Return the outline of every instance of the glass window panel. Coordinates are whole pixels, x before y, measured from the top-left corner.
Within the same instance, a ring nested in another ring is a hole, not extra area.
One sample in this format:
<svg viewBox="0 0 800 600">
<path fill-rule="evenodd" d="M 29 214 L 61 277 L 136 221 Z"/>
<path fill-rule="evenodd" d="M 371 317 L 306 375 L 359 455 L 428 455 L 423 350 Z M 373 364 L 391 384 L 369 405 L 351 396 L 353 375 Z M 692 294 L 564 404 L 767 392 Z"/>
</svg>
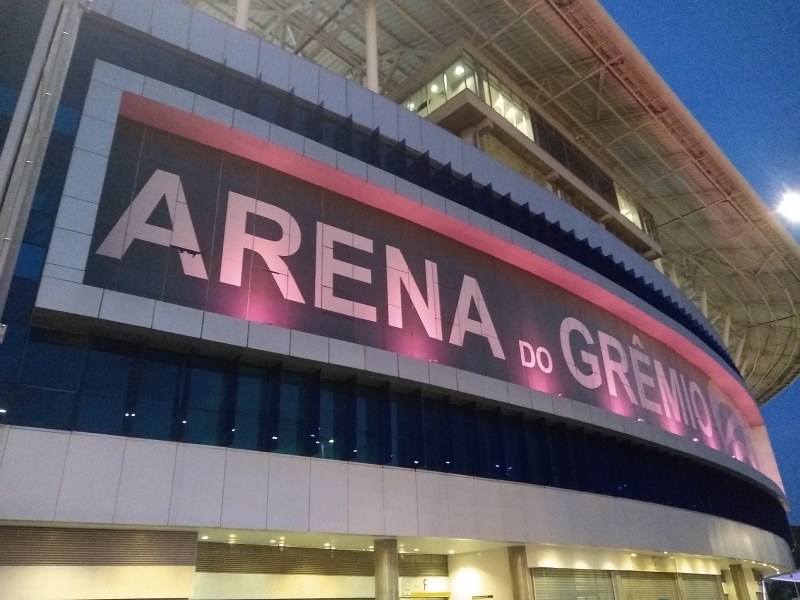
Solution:
<svg viewBox="0 0 800 600">
<path fill-rule="evenodd" d="M 607 494 L 612 493 L 611 483 L 608 474 L 605 457 L 605 447 L 600 433 L 595 432 L 591 432 L 586 434 L 586 441 L 591 470 L 596 493 Z"/>
<path fill-rule="evenodd" d="M 505 459 L 503 449 L 501 418 L 500 409 L 484 410 L 478 409 L 477 418 L 480 451 L 481 457 L 481 472 L 482 476 L 498 479 L 504 479 L 506 471 Z"/>
<path fill-rule="evenodd" d="M 594 490 L 593 479 L 586 446 L 584 430 L 577 428 L 568 431 L 568 438 L 570 449 L 570 455 L 572 462 L 575 479 L 575 488 L 581 491 L 590 492 Z"/>
<path fill-rule="evenodd" d="M 84 341 L 82 337 L 64 333 L 33 328 L 31 329 L 20 372 L 20 383 L 69 391 L 73 391 L 77 389 L 80 371 L 83 359 L 83 345 Z"/>
<path fill-rule="evenodd" d="M 220 445 L 221 438 L 220 425 L 220 414 L 218 411 L 190 408 L 186 409 L 183 441 L 190 443 L 213 445 Z"/>
<path fill-rule="evenodd" d="M 319 429 L 318 440 L 320 448 L 318 455 L 322 458 L 342 460 L 344 446 L 344 429 L 345 405 L 348 400 L 348 383 L 323 379 L 321 383 L 320 400 Z"/>
<path fill-rule="evenodd" d="M 180 354 L 152 349 L 147 349 L 142 360 L 141 372 L 136 383 L 135 405 L 131 409 L 128 425 L 131 436 L 155 439 L 170 439 L 173 426 L 174 413 L 182 381 L 184 357 Z"/>
<path fill-rule="evenodd" d="M 409 111 L 425 116 L 427 115 L 427 97 L 426 90 L 427 88 L 423 87 L 408 98 L 404 104 L 404 105 Z"/>
<path fill-rule="evenodd" d="M 476 86 L 474 69 L 468 61 L 463 58 L 461 58 L 445 71 L 446 89 L 446 93 L 448 100 L 467 88 L 475 93 Z"/>
<path fill-rule="evenodd" d="M 24 386 L 18 386 L 13 403 L 7 414 L 9 424 L 54 429 L 68 430 L 74 408 L 75 394 L 70 392 L 64 392 Z"/>
<path fill-rule="evenodd" d="M 208 411 L 220 411 L 223 402 L 225 391 L 225 375 L 224 370 L 226 366 L 223 362 L 200 358 L 194 358 L 190 375 L 188 406 L 194 409 L 200 409 Z"/>
<path fill-rule="evenodd" d="M 479 442 L 477 420 L 474 402 L 464 404 L 452 404 L 451 409 L 451 418 L 453 437 L 454 472 L 467 475 L 480 475 Z"/>
<path fill-rule="evenodd" d="M 517 414 L 503 415 L 503 435 L 504 451 L 506 463 L 506 469 L 505 478 L 514 481 L 525 482 L 529 481 L 529 472 L 528 468 L 524 429 L 524 419 L 523 414 Z"/>
<path fill-rule="evenodd" d="M 138 382 L 138 392 L 137 397 L 139 401 L 163 404 L 173 406 L 181 381 L 183 358 L 180 354 L 156 350 L 147 349 L 143 363 L 142 372 Z"/>
<path fill-rule="evenodd" d="M 261 368 L 245 365 L 239 367 L 235 414 L 230 446 L 234 447 L 253 450 L 258 449 L 259 421 L 261 406 L 261 396 L 263 372 Z"/>
<path fill-rule="evenodd" d="M 170 440 L 173 420 L 173 405 L 159 402 L 138 401 L 134 412 L 129 413 L 130 417 L 126 417 L 129 434 L 134 437 L 158 440 Z"/>
<path fill-rule="evenodd" d="M 531 420 L 525 423 L 525 434 L 528 460 L 529 476 L 529 481 L 534 484 L 548 486 L 553 484 L 552 466 L 550 456 L 549 443 L 548 445 L 546 423 L 541 419 Z"/>
<path fill-rule="evenodd" d="M 397 440 L 392 444 L 396 449 L 398 466 L 410 468 L 421 468 L 425 463 L 424 434 L 424 426 L 422 408 L 422 398 L 419 390 L 406 394 L 397 394 L 393 400 L 396 406 L 394 410 L 394 423 L 392 427 L 392 436 Z"/>
<path fill-rule="evenodd" d="M 429 115 L 432 112 L 446 101 L 445 85 L 446 86 L 444 72 L 436 77 L 427 84 L 427 101 L 426 108 Z"/>
<path fill-rule="evenodd" d="M 279 414 L 275 450 L 282 453 L 291 454 L 300 454 L 302 431 L 300 416 L 301 396 L 304 376 L 298 373 L 283 371 L 281 375 Z"/>
<path fill-rule="evenodd" d="M 384 402 L 384 389 L 359 384 L 357 391 L 356 408 L 356 447 L 351 460 L 373 464 L 379 464 L 379 445 L 381 430 L 382 406 Z"/>
<path fill-rule="evenodd" d="M 79 399 L 75 426 L 76 430 L 94 433 L 99 433 L 113 435 L 122 435 L 125 418 L 125 397 L 101 396 L 82 392 Z"/>
<path fill-rule="evenodd" d="M 81 387 L 82 393 L 113 397 L 123 397 L 127 396 L 129 378 L 133 365 L 133 356 L 134 348 L 126 344 L 121 344 L 98 339 L 87 352 Z"/>
<path fill-rule="evenodd" d="M 622 188 L 618 186 L 615 186 L 616 192 L 616 196 L 620 212 L 629 220 L 641 229 L 642 225 L 637 205 L 630 195 Z"/>
<path fill-rule="evenodd" d="M 559 487 L 567 489 L 575 489 L 574 478 L 570 456 L 566 426 L 563 424 L 556 424 L 548 427 L 548 436 L 555 484 Z"/>
</svg>

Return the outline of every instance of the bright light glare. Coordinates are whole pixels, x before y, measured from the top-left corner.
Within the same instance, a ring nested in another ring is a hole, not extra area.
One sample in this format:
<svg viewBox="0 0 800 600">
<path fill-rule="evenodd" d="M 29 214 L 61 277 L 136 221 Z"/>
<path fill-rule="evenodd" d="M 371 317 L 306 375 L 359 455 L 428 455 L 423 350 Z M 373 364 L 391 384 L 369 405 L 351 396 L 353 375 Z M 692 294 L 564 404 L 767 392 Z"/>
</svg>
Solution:
<svg viewBox="0 0 800 600">
<path fill-rule="evenodd" d="M 796 223 L 800 222 L 800 193 L 794 192 L 785 192 L 781 201 L 776 210 L 790 221 Z"/>
<path fill-rule="evenodd" d="M 457 66 L 456 66 L 454 71 L 455 75 L 459 76 L 464 74 L 465 70 L 463 66 L 459 65 Z"/>
<path fill-rule="evenodd" d="M 434 84 L 430 86 L 430 91 L 434 93 L 438 92 L 439 88 L 438 89 L 438 85 Z"/>
</svg>

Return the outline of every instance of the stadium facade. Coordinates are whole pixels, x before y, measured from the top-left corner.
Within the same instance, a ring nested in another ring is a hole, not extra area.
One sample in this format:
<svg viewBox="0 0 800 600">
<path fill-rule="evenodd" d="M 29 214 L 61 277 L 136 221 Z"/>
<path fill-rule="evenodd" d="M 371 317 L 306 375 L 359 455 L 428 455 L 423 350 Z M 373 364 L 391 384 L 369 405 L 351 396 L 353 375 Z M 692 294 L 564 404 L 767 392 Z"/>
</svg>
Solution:
<svg viewBox="0 0 800 600">
<path fill-rule="evenodd" d="M 0 357 L 0 598 L 432 598 L 756 600 L 760 578 L 792 566 L 786 499 L 758 406 L 796 376 L 798 250 L 739 175 L 595 0 L 330 2 L 123 0 L 1 2 L 0 7 L 0 229 L 0 299 L 4 303 Z"/>
</svg>

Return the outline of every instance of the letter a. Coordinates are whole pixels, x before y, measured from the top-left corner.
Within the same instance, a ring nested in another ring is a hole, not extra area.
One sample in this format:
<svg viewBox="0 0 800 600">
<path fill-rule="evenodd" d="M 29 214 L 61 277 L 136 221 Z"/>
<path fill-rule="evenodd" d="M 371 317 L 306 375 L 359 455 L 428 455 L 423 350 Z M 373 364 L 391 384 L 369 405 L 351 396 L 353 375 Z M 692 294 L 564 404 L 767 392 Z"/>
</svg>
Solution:
<svg viewBox="0 0 800 600">
<path fill-rule="evenodd" d="M 476 279 L 465 275 L 463 280 L 449 343 L 459 346 L 463 346 L 464 337 L 466 332 L 474 333 L 485 337 L 488 341 L 494 357 L 505 360 L 504 352 L 499 341 L 489 313 Z M 477 308 L 480 320 L 469 319 L 469 311 L 473 301 Z"/>
<path fill-rule="evenodd" d="M 188 208 L 180 179 L 177 175 L 157 169 L 122 215 L 98 249 L 97 254 L 121 260 L 133 241 L 137 239 L 166 247 L 175 247 L 179 249 L 184 274 L 202 279 L 208 279 L 206 270 Z M 148 220 L 162 198 L 165 198 L 172 224 L 172 230 L 148 224 Z"/>
</svg>

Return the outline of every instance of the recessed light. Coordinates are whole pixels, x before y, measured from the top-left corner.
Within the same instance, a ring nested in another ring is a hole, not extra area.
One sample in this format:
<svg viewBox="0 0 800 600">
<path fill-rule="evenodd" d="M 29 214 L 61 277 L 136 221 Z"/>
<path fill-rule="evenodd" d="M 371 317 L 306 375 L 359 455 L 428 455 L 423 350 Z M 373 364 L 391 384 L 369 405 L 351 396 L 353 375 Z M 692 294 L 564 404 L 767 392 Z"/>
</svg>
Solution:
<svg viewBox="0 0 800 600">
<path fill-rule="evenodd" d="M 630 556 L 633 557 L 637 557 L 637 554 L 635 553 L 631 553 Z"/>
<path fill-rule="evenodd" d="M 272 539 L 273 540 L 269 540 L 269 543 L 273 544 L 276 543 L 276 540 Z"/>
<path fill-rule="evenodd" d="M 448 553 L 450 554 L 454 554 L 454 550 L 449 550 Z"/>
<path fill-rule="evenodd" d="M 325 543 L 324 545 L 325 547 L 329 547 L 332 545 L 329 543 Z"/>
<path fill-rule="evenodd" d="M 439 89 L 438 86 L 439 85 L 433 84 L 430 87 L 430 91 L 434 93 L 438 92 Z"/>
<path fill-rule="evenodd" d="M 415 547 L 414 552 L 418 552 L 419 550 L 420 549 L 416 548 Z"/>
<path fill-rule="evenodd" d="M 209 536 L 205 535 L 203 536 L 201 536 L 201 540 L 208 540 L 209 538 Z"/>
<path fill-rule="evenodd" d="M 464 74 L 465 70 L 463 66 L 461 65 L 457 65 L 454 70 L 454 73 L 459 76 Z"/>
</svg>

